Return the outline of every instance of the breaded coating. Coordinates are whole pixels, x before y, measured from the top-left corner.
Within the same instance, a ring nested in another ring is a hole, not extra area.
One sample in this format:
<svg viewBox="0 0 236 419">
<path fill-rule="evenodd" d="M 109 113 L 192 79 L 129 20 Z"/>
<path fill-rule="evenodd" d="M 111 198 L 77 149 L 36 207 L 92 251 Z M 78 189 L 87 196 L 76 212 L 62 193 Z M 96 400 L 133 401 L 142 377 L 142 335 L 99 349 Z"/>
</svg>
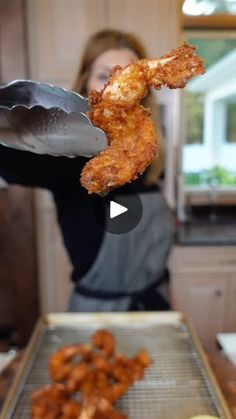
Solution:
<svg viewBox="0 0 236 419">
<path fill-rule="evenodd" d="M 163 85 L 172 88 L 183 88 L 192 77 L 204 73 L 203 59 L 195 54 L 196 47 L 185 44 L 159 59 L 144 59 L 131 63 L 124 67 L 117 66 L 111 71 L 110 79 L 101 92 L 93 91 L 89 97 L 91 108 L 89 116 L 93 124 L 103 130 L 107 135 L 109 142 L 109 146 L 97 156 L 89 161 L 82 170 L 81 183 L 90 193 L 107 194 L 110 190 L 114 189 L 134 180 L 146 170 L 158 152 L 158 141 L 156 129 L 150 117 L 150 111 L 139 104 L 148 92 L 149 86 L 159 90 Z"/>
</svg>

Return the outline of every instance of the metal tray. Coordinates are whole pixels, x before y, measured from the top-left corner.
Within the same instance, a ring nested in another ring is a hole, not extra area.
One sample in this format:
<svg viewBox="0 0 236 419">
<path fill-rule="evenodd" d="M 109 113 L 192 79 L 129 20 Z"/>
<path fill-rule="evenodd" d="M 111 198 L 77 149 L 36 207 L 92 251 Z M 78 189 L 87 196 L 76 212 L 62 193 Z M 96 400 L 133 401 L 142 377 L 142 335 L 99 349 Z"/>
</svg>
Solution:
<svg viewBox="0 0 236 419">
<path fill-rule="evenodd" d="M 132 419 L 188 419 L 194 416 L 202 414 L 211 415 L 227 419 L 232 418 L 197 338 L 191 326 L 180 312 L 138 313 L 125 313 L 79 314 L 67 313 L 46 315 L 39 320 L 27 349 L 23 362 L 3 407 L 0 419 L 25 419 L 30 418 L 30 398 L 32 390 L 50 382 L 48 371 L 48 361 L 51 354 L 60 346 L 77 342 L 85 342 L 89 340 L 92 333 L 99 328 L 106 328 L 112 331 L 117 339 L 117 350 L 130 356 L 134 354 L 141 348 L 147 348 L 155 362 L 147 369 L 144 380 L 137 382 L 119 402 L 118 407 Z"/>
</svg>

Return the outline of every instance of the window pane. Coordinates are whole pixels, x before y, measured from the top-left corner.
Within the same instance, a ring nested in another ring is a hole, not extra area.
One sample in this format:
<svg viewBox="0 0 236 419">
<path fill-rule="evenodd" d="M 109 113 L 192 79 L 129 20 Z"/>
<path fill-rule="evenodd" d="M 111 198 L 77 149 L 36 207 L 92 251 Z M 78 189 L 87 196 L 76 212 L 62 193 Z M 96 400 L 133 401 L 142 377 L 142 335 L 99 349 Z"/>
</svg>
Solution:
<svg viewBox="0 0 236 419">
<path fill-rule="evenodd" d="M 230 143 L 236 143 L 236 103 L 230 103 L 227 105 L 227 109 L 226 126 L 227 124 L 226 131 L 226 141 Z"/>
<path fill-rule="evenodd" d="M 186 144 L 201 144 L 203 141 L 203 116 L 204 112 L 203 101 L 203 94 L 194 94 L 186 91 L 185 96 L 185 105 L 187 110 L 186 133 Z"/>
<path fill-rule="evenodd" d="M 183 5 L 183 13 L 187 15 L 193 15 L 197 16 L 202 15 L 208 15 L 225 13 L 232 14 L 236 14 L 236 0 L 185 0 L 185 1 Z"/>
<path fill-rule="evenodd" d="M 194 93 L 188 92 L 188 85 L 185 91 L 186 122 L 186 144 L 199 144 L 203 143 L 204 109 L 204 103 L 205 93 Z M 236 48 L 236 39 L 209 39 L 189 38 L 188 40 L 192 45 L 196 45 L 198 48 L 198 54 L 204 58 L 206 69 L 210 68 L 214 64 L 230 52 Z"/>
<path fill-rule="evenodd" d="M 192 44 L 198 46 L 198 54 L 202 56 L 204 60 L 207 69 L 218 61 L 222 58 L 228 53 L 236 48 L 236 39 L 217 39 L 197 38 L 189 38 L 188 41 Z"/>
<path fill-rule="evenodd" d="M 186 185 L 196 186 L 211 185 L 213 179 L 217 179 L 219 186 L 223 186 L 227 185 L 236 186 L 236 168 L 234 158 L 236 150 L 236 38 L 232 38 L 220 37 L 220 33 L 211 34 L 207 33 L 198 38 L 189 32 L 187 41 L 191 44 L 198 46 L 198 52 L 204 59 L 207 71 L 205 75 L 197 77 L 188 83 L 184 91 L 185 105 L 185 144 L 183 148 L 182 168 L 185 175 L 185 181 Z"/>
</svg>

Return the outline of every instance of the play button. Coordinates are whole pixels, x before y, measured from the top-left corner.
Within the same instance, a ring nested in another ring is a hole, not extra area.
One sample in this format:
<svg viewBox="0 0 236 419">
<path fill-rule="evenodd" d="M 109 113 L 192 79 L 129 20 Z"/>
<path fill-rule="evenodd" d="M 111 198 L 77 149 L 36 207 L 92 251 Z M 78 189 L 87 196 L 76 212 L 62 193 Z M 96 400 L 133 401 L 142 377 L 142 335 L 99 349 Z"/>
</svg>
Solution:
<svg viewBox="0 0 236 419">
<path fill-rule="evenodd" d="M 122 205 L 121 205 L 114 201 L 110 201 L 110 218 L 112 219 L 123 214 L 128 211 L 128 208 Z"/>
<path fill-rule="evenodd" d="M 136 227 L 140 220 L 142 216 L 142 211 L 143 211 L 141 199 L 138 195 L 134 193 L 130 194 L 120 193 L 114 191 L 101 200 L 99 205 L 95 207 L 96 215 L 104 227 L 106 231 L 115 234 L 121 234 L 126 233 L 130 231 Z"/>
</svg>

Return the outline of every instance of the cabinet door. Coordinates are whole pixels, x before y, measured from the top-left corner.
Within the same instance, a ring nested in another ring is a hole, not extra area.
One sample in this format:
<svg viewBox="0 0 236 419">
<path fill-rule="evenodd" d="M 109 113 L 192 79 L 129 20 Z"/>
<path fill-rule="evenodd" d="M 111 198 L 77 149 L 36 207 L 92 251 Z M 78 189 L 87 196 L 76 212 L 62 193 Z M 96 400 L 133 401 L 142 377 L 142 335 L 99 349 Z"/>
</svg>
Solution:
<svg viewBox="0 0 236 419">
<path fill-rule="evenodd" d="M 153 56 L 163 54 L 178 45 L 180 40 L 180 30 L 181 0 L 176 1 L 170 0 L 72 0 L 27 0 L 28 28 L 28 41 L 30 49 L 29 59 L 30 63 L 30 76 L 38 80 L 56 82 L 61 85 L 69 86 L 74 78 L 86 40 L 92 33 L 108 27 L 132 32 L 140 36 L 146 45 L 149 53 Z"/>
<path fill-rule="evenodd" d="M 180 38 L 180 31 L 181 1 L 164 0 L 109 0 L 107 4 L 107 17 L 109 26 L 137 34 L 144 43 L 148 50 L 148 53 L 152 56 L 158 56 L 167 53 L 170 49 L 174 48 L 179 44 Z"/>
<path fill-rule="evenodd" d="M 216 274 L 194 274 L 188 273 L 190 274 L 178 274 L 173 276 L 173 292 L 175 304 L 174 308 L 183 312 L 192 323 L 204 346 L 207 350 L 211 350 L 215 348 L 216 341 L 215 337 L 216 333 L 224 331 L 227 288 L 226 286 L 227 280 L 224 276 Z"/>
<path fill-rule="evenodd" d="M 106 26 L 106 15 L 105 10 L 106 0 L 35 0 L 27 0 L 28 22 L 28 28 L 29 34 L 28 41 L 30 49 L 30 77 L 37 80 L 50 82 L 70 88 L 74 80 L 85 43 L 87 39 L 90 35 Z"/>
<path fill-rule="evenodd" d="M 226 313 L 225 332 L 236 332 L 236 271 L 233 273 L 229 273 L 227 274 L 229 286 L 228 287 L 228 302 L 227 306 Z"/>
<path fill-rule="evenodd" d="M 40 287 L 39 292 L 40 292 L 41 312 L 43 314 L 50 312 L 65 312 L 68 308 L 68 303 L 73 285 L 70 278 L 72 267 L 64 245 L 62 235 L 57 222 L 55 206 L 53 199 L 49 191 L 37 190 L 36 198 L 37 231 Z"/>
<path fill-rule="evenodd" d="M 0 185 L 0 329 L 5 331 L 16 330 L 17 344 L 22 345 L 26 344 L 38 317 L 39 311 L 37 284 L 37 268 L 35 240 L 34 200 L 33 191 L 28 188 L 13 185 L 5 187 L 3 183 L 3 190 Z M 16 78 L 25 78 L 27 74 L 27 50 L 25 40 L 26 36 L 24 0 L 9 0 L 0 2 L 0 83 L 5 83 Z"/>
</svg>

